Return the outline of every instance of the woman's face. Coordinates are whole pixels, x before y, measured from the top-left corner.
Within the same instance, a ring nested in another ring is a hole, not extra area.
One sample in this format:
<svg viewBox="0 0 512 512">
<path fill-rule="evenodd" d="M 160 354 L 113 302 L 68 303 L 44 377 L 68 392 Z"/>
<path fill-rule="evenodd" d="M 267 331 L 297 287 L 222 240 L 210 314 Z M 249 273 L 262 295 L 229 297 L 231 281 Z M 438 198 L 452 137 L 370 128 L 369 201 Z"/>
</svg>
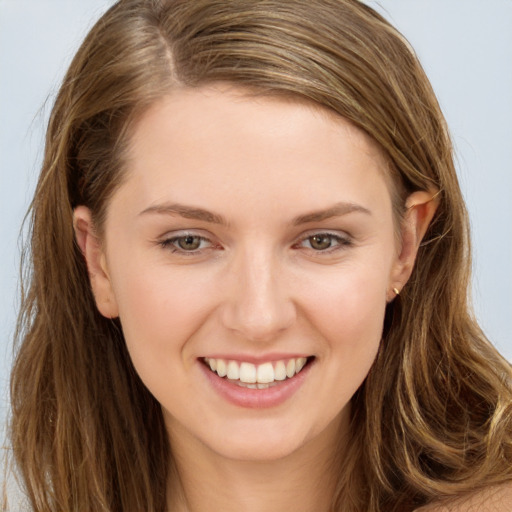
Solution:
<svg viewBox="0 0 512 512">
<path fill-rule="evenodd" d="M 407 272 L 392 213 L 392 206 L 383 157 L 366 136 L 346 122 L 309 105 L 288 100 L 249 96 L 240 90 L 211 87 L 177 92 L 155 105 L 139 120 L 133 136 L 126 178 L 109 203 L 102 245 L 86 249 L 97 304 L 104 315 L 120 317 L 129 353 L 142 380 L 161 405 L 172 442 L 194 443 L 229 458 L 269 460 L 291 454 L 306 444 L 346 425 L 350 400 L 367 375 L 379 347 L 386 303 L 394 296 L 393 287 L 401 288 Z"/>
</svg>

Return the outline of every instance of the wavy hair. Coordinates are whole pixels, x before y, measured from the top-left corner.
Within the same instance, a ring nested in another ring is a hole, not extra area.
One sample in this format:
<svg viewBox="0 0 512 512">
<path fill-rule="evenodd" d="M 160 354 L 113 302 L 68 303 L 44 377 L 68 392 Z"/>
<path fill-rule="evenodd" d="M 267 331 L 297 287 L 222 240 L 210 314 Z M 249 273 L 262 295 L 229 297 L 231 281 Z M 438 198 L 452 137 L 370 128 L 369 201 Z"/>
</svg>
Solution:
<svg viewBox="0 0 512 512">
<path fill-rule="evenodd" d="M 415 190 L 438 190 L 439 208 L 420 249 L 411 279 L 388 310 L 380 351 L 367 378 L 353 398 L 350 452 L 339 468 L 339 485 L 333 500 L 333 511 L 356 512 L 409 511 L 436 498 L 457 496 L 479 488 L 512 480 L 512 369 L 486 339 L 471 314 L 468 299 L 471 260 L 467 216 L 454 168 L 451 142 L 439 105 L 417 58 L 401 34 L 371 8 L 355 0 L 119 0 L 93 27 L 73 60 L 57 96 L 48 127 L 43 166 L 31 210 L 31 238 L 17 335 L 18 349 L 11 380 L 12 414 L 10 431 L 15 459 L 34 511 L 165 511 L 167 482 L 174 465 L 159 405 L 142 383 L 130 362 L 119 322 L 101 317 L 95 305 L 84 260 L 73 236 L 73 208 L 82 204 L 90 208 L 100 233 L 109 199 L 122 181 L 132 125 L 151 104 L 176 89 L 226 81 L 253 93 L 307 100 L 346 119 L 376 140 L 386 158 L 396 193 L 394 208 L 398 219 L 403 214 L 405 197 Z"/>
</svg>

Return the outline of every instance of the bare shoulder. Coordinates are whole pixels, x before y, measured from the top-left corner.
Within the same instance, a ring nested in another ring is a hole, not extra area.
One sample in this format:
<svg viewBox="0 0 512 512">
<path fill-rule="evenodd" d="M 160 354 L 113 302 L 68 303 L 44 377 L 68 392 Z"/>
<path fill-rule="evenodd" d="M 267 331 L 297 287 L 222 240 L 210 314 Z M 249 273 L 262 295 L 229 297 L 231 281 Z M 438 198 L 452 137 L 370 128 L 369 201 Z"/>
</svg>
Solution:
<svg viewBox="0 0 512 512">
<path fill-rule="evenodd" d="M 512 482 L 498 486 L 491 487 L 458 499 L 447 501 L 441 501 L 427 505 L 416 510 L 416 512 L 512 512 Z"/>
</svg>

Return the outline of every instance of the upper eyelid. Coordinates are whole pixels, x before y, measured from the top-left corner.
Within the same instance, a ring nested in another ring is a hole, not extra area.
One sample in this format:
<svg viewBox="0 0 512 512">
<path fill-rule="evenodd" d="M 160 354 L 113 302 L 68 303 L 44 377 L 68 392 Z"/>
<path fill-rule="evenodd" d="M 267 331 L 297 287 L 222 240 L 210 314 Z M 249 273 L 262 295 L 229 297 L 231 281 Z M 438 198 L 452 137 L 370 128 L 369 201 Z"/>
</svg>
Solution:
<svg viewBox="0 0 512 512">
<path fill-rule="evenodd" d="M 159 240 L 179 238 L 186 236 L 197 236 L 204 239 L 212 241 L 216 237 L 210 233 L 205 234 L 204 230 L 191 228 L 193 229 L 186 229 L 169 231 L 158 237 Z M 329 229 L 312 229 L 295 236 L 294 237 L 295 240 L 302 240 L 317 235 L 327 235 L 343 239 L 350 239 L 354 238 L 348 233 L 349 232 Z"/>
<path fill-rule="evenodd" d="M 182 229 L 184 230 L 179 230 L 168 232 L 156 239 L 160 243 L 173 241 L 183 237 L 192 236 L 198 237 L 205 241 L 209 242 L 210 244 L 215 245 L 215 238 L 211 233 L 205 234 L 203 230 L 189 229 Z M 313 229 L 302 233 L 294 238 L 292 245 L 296 245 L 309 238 L 319 235 L 323 235 L 330 236 L 336 239 L 349 242 L 353 241 L 353 237 L 345 231 L 332 230 L 328 229 Z"/>
<path fill-rule="evenodd" d="M 321 235 L 331 236 L 334 238 L 345 240 L 351 240 L 354 238 L 350 234 L 345 231 L 332 230 L 328 229 L 318 229 L 314 230 L 310 230 L 300 235 L 296 238 L 297 241 L 301 241 L 310 238 L 314 236 Z"/>
<path fill-rule="evenodd" d="M 342 251 L 353 246 L 354 245 L 353 238 L 347 235 L 343 235 L 327 231 L 316 231 L 311 234 L 309 234 L 298 239 L 292 246 L 293 249 L 305 251 L 319 258 L 331 256 L 338 254 Z M 303 244 L 313 237 L 321 235 L 332 237 L 331 245 L 324 249 L 316 249 L 312 247 L 305 247 Z"/>
<path fill-rule="evenodd" d="M 160 238 L 157 243 L 165 250 L 183 257 L 191 257 L 203 255 L 210 250 L 215 249 L 215 243 L 208 238 L 200 235 L 189 233 L 178 235 Z M 198 237 L 202 242 L 207 241 L 207 247 L 200 247 L 196 249 L 188 250 L 179 247 L 177 243 L 180 239 L 188 237 L 189 236 Z"/>
<path fill-rule="evenodd" d="M 189 230 L 182 230 L 167 232 L 154 240 L 159 243 L 171 242 L 183 238 L 190 237 L 197 237 L 212 244 L 216 243 L 212 239 L 212 235 L 206 235 L 201 232 L 203 230 L 195 230 L 193 229 Z"/>
<path fill-rule="evenodd" d="M 201 229 L 182 229 L 176 230 L 168 231 L 161 235 L 156 238 L 161 241 L 180 238 L 188 236 L 196 236 L 206 240 L 210 240 L 214 237 L 209 233 L 205 233 L 205 231 Z"/>
</svg>

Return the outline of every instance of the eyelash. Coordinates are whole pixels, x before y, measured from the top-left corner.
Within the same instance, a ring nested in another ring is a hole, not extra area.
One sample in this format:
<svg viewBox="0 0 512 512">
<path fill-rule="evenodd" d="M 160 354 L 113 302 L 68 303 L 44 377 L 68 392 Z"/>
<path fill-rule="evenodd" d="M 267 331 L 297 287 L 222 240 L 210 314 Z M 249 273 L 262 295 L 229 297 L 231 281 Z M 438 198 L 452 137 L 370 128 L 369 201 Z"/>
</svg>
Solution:
<svg viewBox="0 0 512 512">
<path fill-rule="evenodd" d="M 177 253 L 190 256 L 200 254 L 211 247 L 205 247 L 192 250 L 188 250 L 181 248 L 177 246 L 180 240 L 191 238 L 197 239 L 201 245 L 206 242 L 213 246 L 212 242 L 207 238 L 196 234 L 190 233 L 185 233 L 180 235 L 165 239 L 160 241 L 159 245 L 165 249 L 170 251 L 173 253 Z"/>
<path fill-rule="evenodd" d="M 306 248 L 316 253 L 321 254 L 321 253 L 326 254 L 343 249 L 344 248 L 349 247 L 354 244 L 351 239 L 347 236 L 342 236 L 338 234 L 327 232 L 315 232 L 304 237 L 295 244 L 294 247 L 300 247 L 304 242 L 309 241 L 310 247 Z M 328 238 L 330 241 L 330 246 L 324 249 L 316 249 L 311 246 L 311 241 L 315 238 Z M 331 244 L 335 243 L 335 245 Z"/>
<path fill-rule="evenodd" d="M 291 247 L 300 249 L 303 248 L 318 254 L 328 254 L 353 245 L 352 240 L 347 236 L 343 236 L 328 232 L 315 232 L 302 238 Z M 192 256 L 202 254 L 205 250 L 209 249 L 215 245 L 207 238 L 193 233 L 185 233 L 180 235 L 171 237 L 158 242 L 161 247 L 174 253 L 178 253 L 182 255 Z M 177 246 L 180 240 L 183 240 L 187 238 L 197 239 L 200 245 L 197 249 L 189 250 L 184 249 Z M 315 238 L 329 238 L 330 246 L 324 249 L 316 249 L 311 246 L 311 241 Z M 309 240 L 309 247 L 304 247 L 303 244 Z M 206 247 L 201 247 L 205 242 L 210 245 Z"/>
</svg>

